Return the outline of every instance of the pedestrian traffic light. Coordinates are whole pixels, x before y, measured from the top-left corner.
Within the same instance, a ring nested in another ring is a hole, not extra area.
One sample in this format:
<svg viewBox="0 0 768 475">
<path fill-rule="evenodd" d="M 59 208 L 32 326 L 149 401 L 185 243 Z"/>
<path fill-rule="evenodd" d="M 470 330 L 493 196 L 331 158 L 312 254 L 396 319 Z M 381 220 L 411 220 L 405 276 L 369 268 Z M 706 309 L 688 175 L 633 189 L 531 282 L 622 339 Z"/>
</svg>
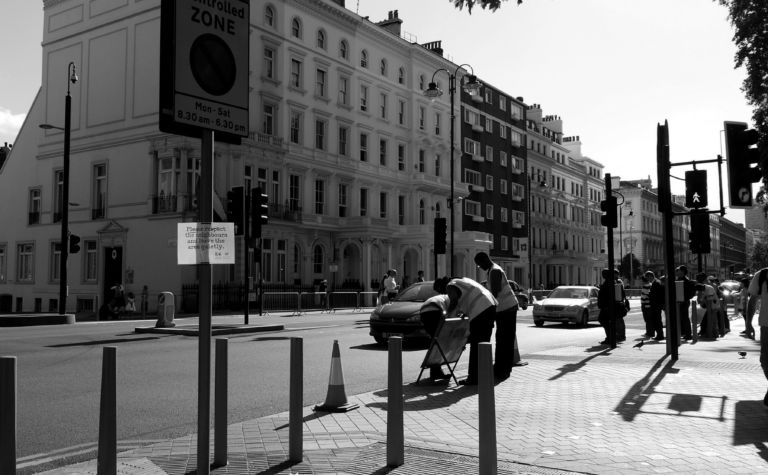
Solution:
<svg viewBox="0 0 768 475">
<path fill-rule="evenodd" d="M 268 195 L 264 194 L 261 188 L 257 187 L 252 190 L 252 201 L 251 208 L 253 229 L 252 236 L 258 239 L 262 237 L 262 227 L 268 223 Z"/>
<path fill-rule="evenodd" d="M 605 213 L 601 217 L 601 224 L 606 227 L 614 228 L 618 227 L 617 210 L 617 198 L 614 196 L 609 196 L 600 203 L 601 209 Z"/>
<path fill-rule="evenodd" d="M 692 253 L 697 254 L 707 254 L 711 252 L 710 242 L 710 235 L 709 214 L 706 212 L 693 212 L 690 214 L 691 226 L 691 230 L 689 236 L 689 248 Z"/>
<path fill-rule="evenodd" d="M 79 252 L 81 248 L 79 244 L 81 240 L 81 238 L 77 235 L 71 234 L 70 232 L 69 237 L 69 254 L 75 254 Z"/>
<path fill-rule="evenodd" d="M 244 202 L 243 187 L 234 187 L 233 189 L 227 192 L 227 222 L 233 222 L 235 226 L 235 235 L 242 235 L 244 230 L 243 222 L 244 214 Z"/>
<path fill-rule="evenodd" d="M 708 206 L 707 177 L 707 170 L 690 170 L 685 172 L 685 184 L 686 188 L 685 201 L 685 207 L 694 209 L 705 208 Z"/>
<path fill-rule="evenodd" d="M 726 148 L 727 160 L 726 159 L 729 187 L 729 201 L 731 208 L 751 208 L 753 204 L 752 183 L 760 181 L 762 174 L 759 167 L 760 153 L 756 146 L 758 139 L 758 134 L 756 130 L 747 128 L 747 124 L 742 122 L 733 122 L 725 121 Z"/>
<path fill-rule="evenodd" d="M 435 254 L 446 254 L 447 223 L 446 218 L 438 217 L 434 219 L 434 244 Z"/>
</svg>

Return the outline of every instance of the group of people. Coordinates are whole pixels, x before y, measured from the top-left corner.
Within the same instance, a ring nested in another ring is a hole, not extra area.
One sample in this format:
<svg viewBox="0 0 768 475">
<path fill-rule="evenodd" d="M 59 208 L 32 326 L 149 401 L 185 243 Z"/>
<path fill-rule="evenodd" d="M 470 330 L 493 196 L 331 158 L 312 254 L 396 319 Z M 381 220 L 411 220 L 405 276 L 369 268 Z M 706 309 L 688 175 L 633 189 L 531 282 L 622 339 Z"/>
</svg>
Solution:
<svg viewBox="0 0 768 475">
<path fill-rule="evenodd" d="M 434 338 L 442 318 L 453 318 L 464 314 L 469 320 L 469 334 L 467 342 L 470 346 L 468 376 L 458 383 L 462 385 L 478 385 L 477 351 L 479 343 L 490 341 L 495 325 L 496 331 L 493 372 L 496 382 L 509 378 L 512 368 L 515 364 L 514 355 L 516 336 L 516 318 L 518 307 L 518 301 L 503 269 L 491 260 L 486 252 L 478 252 L 474 259 L 477 266 L 488 274 L 484 285 L 470 278 L 454 278 L 444 277 L 436 279 L 433 286 L 438 295 L 425 301 L 421 308 L 421 317 L 426 331 Z M 430 377 L 435 380 L 448 378 L 439 364 L 430 368 Z"/>
</svg>

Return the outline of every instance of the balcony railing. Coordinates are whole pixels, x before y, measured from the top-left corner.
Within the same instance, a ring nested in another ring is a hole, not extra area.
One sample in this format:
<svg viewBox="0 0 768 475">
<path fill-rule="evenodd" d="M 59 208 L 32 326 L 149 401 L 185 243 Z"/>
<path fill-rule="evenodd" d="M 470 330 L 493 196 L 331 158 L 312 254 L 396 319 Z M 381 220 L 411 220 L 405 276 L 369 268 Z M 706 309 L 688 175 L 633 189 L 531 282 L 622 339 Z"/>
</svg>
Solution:
<svg viewBox="0 0 768 475">
<path fill-rule="evenodd" d="M 299 206 L 295 206 L 283 205 L 275 203 L 269 203 L 268 208 L 269 218 L 278 219 L 291 222 L 302 223 L 302 208 Z"/>
<path fill-rule="evenodd" d="M 177 212 L 177 195 L 167 195 L 156 195 L 152 197 L 152 214 L 156 214 L 171 213 Z"/>
</svg>

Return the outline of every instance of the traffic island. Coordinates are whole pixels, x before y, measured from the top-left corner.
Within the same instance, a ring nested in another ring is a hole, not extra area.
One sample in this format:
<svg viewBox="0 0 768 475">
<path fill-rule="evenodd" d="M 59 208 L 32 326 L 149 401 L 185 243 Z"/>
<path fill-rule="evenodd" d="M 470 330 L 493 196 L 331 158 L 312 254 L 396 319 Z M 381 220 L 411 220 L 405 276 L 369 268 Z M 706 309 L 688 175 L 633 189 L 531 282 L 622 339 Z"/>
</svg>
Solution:
<svg viewBox="0 0 768 475">
<path fill-rule="evenodd" d="M 41 325 L 75 324 L 76 319 L 74 314 L 11 314 L 7 315 L 0 315 L 0 327 L 34 326 Z"/>
<path fill-rule="evenodd" d="M 220 324 L 212 326 L 212 336 L 235 334 L 263 332 L 284 330 L 284 325 L 280 324 L 258 325 L 237 325 L 239 324 L 225 325 Z M 191 325 L 178 325 L 174 327 L 139 327 L 135 328 L 135 333 L 172 334 L 190 336 L 199 336 L 199 325 Z"/>
</svg>

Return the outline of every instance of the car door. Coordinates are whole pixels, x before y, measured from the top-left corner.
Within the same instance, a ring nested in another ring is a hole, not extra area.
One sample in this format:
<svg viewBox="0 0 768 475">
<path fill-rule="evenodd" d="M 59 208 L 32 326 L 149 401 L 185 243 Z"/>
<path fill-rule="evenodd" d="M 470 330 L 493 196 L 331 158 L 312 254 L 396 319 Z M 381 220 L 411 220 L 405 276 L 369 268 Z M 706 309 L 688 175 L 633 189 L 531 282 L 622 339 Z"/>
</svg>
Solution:
<svg viewBox="0 0 768 475">
<path fill-rule="evenodd" d="M 589 290 L 589 310 L 590 320 L 597 320 L 599 316 L 598 299 L 598 289 L 594 288 Z"/>
</svg>

